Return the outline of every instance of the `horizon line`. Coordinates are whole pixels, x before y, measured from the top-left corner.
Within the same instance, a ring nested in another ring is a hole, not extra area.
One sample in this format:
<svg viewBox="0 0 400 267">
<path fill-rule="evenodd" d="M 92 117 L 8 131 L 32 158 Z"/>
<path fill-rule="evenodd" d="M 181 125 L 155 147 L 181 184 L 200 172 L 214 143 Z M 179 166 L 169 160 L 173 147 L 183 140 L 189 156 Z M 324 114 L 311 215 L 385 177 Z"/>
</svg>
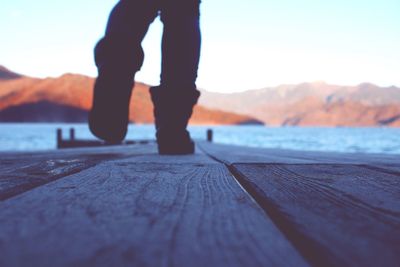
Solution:
<svg viewBox="0 0 400 267">
<path fill-rule="evenodd" d="M 317 79 L 313 81 L 306 81 L 295 83 L 289 83 L 283 82 L 278 84 L 272 85 L 268 85 L 261 87 L 255 88 L 251 88 L 236 90 L 233 92 L 220 92 L 212 90 L 208 90 L 200 85 L 198 88 L 205 91 L 226 94 L 241 93 L 239 92 L 253 91 L 267 89 L 271 89 L 282 86 L 293 86 L 305 84 L 325 84 L 330 86 L 351 87 L 356 87 L 365 84 L 376 86 L 382 88 L 389 88 L 394 87 L 400 89 L 400 85 L 395 84 L 387 85 L 382 85 L 378 83 L 371 82 L 369 81 L 359 82 L 355 84 L 344 84 L 328 82 L 324 80 L 319 80 Z M 7 71 L 14 74 L 29 78 L 38 79 L 55 79 L 60 78 L 64 76 L 71 75 L 84 76 L 92 79 L 96 79 L 96 76 L 94 76 L 87 74 L 69 71 L 63 73 L 59 75 L 51 76 L 52 75 L 46 76 L 34 76 L 23 74 L 19 72 L 16 72 L 10 69 L 5 66 L 0 64 L 0 69 L 2 68 Z M 150 84 L 139 80 L 135 80 L 135 82 L 143 84 L 149 86 L 155 86 L 157 85 Z"/>
</svg>

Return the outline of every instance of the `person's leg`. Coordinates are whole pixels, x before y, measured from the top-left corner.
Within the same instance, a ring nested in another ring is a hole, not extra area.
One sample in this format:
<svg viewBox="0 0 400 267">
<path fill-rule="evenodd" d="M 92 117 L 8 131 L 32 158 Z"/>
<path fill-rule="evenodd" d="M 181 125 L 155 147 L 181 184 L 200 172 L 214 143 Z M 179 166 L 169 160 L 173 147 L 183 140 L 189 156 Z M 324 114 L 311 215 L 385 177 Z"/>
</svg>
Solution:
<svg viewBox="0 0 400 267">
<path fill-rule="evenodd" d="M 199 22 L 199 0 L 167 0 L 163 2 L 161 9 L 161 18 L 164 25 L 164 30 L 162 44 L 162 64 L 161 85 L 158 87 L 151 88 L 152 99 L 155 106 L 155 116 L 157 132 L 156 136 L 158 142 L 159 152 L 163 154 L 185 154 L 194 152 L 194 145 L 186 128 L 194 107 L 200 94 L 196 87 L 196 82 L 200 53 L 201 36 Z"/>
<path fill-rule="evenodd" d="M 162 43 L 162 64 L 161 85 L 173 88 L 183 87 L 177 90 L 187 90 L 196 88 L 195 81 L 196 81 L 200 55 L 201 37 L 199 18 L 200 14 L 199 8 L 200 4 L 200 0 L 166 0 L 161 11 L 161 18 L 164 25 L 164 29 Z"/>
<path fill-rule="evenodd" d="M 141 47 L 141 43 L 151 23 L 158 14 L 158 8 L 155 0 L 120 0 L 111 12 L 107 27 L 105 36 L 97 43 L 95 50 L 95 60 L 98 71 L 98 77 L 95 84 L 92 109 L 89 115 L 89 125 L 93 134 L 102 139 L 108 142 L 119 142 L 124 139 L 127 131 L 127 126 L 129 119 L 129 105 L 132 87 L 133 87 L 135 73 L 139 70 L 143 62 L 144 55 Z"/>
</svg>

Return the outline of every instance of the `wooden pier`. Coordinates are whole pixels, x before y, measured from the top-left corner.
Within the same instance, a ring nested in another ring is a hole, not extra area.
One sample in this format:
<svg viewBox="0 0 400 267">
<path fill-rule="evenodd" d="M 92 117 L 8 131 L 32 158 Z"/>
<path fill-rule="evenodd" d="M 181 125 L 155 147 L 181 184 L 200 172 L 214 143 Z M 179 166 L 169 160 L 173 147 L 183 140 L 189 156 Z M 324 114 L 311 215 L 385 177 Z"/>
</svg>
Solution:
<svg viewBox="0 0 400 267">
<path fill-rule="evenodd" d="M 189 266 L 400 266 L 400 156 L 331 153 L 249 148 L 214 144 L 209 142 L 197 142 L 197 154 L 188 156 L 158 156 L 155 144 L 151 142 L 120 146 L 66 149 L 33 153 L 0 153 L 0 266 Z"/>
</svg>

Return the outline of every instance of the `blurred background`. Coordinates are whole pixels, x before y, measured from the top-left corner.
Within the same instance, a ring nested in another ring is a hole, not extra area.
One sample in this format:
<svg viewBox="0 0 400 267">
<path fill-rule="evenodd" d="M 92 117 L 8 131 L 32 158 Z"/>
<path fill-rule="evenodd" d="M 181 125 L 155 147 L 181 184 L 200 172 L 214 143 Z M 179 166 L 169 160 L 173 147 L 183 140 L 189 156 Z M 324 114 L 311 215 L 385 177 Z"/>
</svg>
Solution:
<svg viewBox="0 0 400 267">
<path fill-rule="evenodd" d="M 292 149 L 352 152 L 400 153 L 400 49 L 400 21 L 398 17 L 400 2 L 395 0 L 351 1 L 337 1 L 285 0 L 279 1 L 257 0 L 244 1 L 230 0 L 203 0 L 201 19 L 203 37 L 203 46 L 198 83 L 202 96 L 191 122 L 191 130 L 195 138 L 204 138 L 206 129 L 214 128 L 216 142 L 254 146 L 287 148 Z M 15 0 L 2 3 L 0 11 L 1 38 L 0 47 L 0 150 L 35 150 L 55 148 L 55 128 L 77 128 L 77 137 L 92 138 L 86 126 L 87 111 L 90 107 L 93 82 L 96 72 L 93 60 L 93 48 L 98 39 L 102 37 L 110 10 L 116 4 L 117 0 L 57 1 L 39 1 Z M 152 110 L 147 87 L 158 83 L 160 70 L 160 43 L 163 25 L 157 18 L 143 43 L 145 51 L 145 63 L 136 78 L 138 82 L 133 95 L 130 114 L 132 124 L 127 138 L 149 139 L 154 137 Z"/>
</svg>

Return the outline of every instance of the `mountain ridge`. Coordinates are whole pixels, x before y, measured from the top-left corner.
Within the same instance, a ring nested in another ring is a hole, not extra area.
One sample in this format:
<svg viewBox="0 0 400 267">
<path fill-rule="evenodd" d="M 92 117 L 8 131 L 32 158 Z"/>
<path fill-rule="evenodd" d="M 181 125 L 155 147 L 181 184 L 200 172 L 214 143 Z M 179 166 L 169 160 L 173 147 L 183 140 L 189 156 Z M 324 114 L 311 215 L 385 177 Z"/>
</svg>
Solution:
<svg viewBox="0 0 400 267">
<path fill-rule="evenodd" d="M 224 94 L 204 91 L 199 103 L 210 108 L 220 108 L 225 111 L 235 111 L 241 114 L 250 114 L 268 125 L 279 126 L 283 125 L 300 126 L 400 126 L 400 122 L 397 118 L 400 114 L 400 88 L 394 86 L 380 87 L 371 83 L 364 83 L 354 86 L 331 85 L 324 82 L 304 83 L 294 85 L 283 85 L 247 91 L 238 93 Z M 349 114 L 344 114 L 342 110 L 346 110 Z"/>
<path fill-rule="evenodd" d="M 17 79 L 23 77 L 23 76 L 17 73 L 11 71 L 5 67 L 1 65 L 0 66 L 0 80 L 8 80 Z"/>
<path fill-rule="evenodd" d="M 400 88 L 395 86 L 381 87 L 371 83 L 361 83 L 355 86 L 334 85 L 320 81 L 308 83 L 288 84 L 236 93 L 214 93 L 203 90 L 199 103 L 195 108 L 191 124 L 264 124 L 273 126 L 383 126 L 400 127 Z M 36 111 L 46 107 L 42 112 L 49 112 L 50 107 L 58 110 L 58 114 L 80 114 L 79 120 L 82 120 L 82 110 L 87 113 L 90 108 L 94 79 L 85 75 L 68 73 L 59 77 L 42 79 L 29 77 L 14 73 L 4 67 L 0 67 L 0 121 L 8 121 L 4 114 L 12 114 L 13 118 L 20 112 L 26 112 L 28 107 Z M 132 95 L 130 114 L 131 120 L 137 123 L 153 123 L 153 109 L 148 90 L 149 86 L 137 81 Z M 42 103 L 37 106 L 26 106 L 26 104 Z M 12 107 L 12 113 L 3 111 Z M 51 103 L 44 106 L 42 102 Z M 57 119 L 64 120 L 61 115 Z M 54 120 L 54 116 L 48 119 Z"/>
<path fill-rule="evenodd" d="M 17 74 L 13 75 L 12 72 L 4 68 L 4 73 L 13 78 L 0 79 L 0 121 L 7 122 L 24 122 L 28 121 L 39 122 L 75 122 L 83 122 L 91 106 L 92 100 L 92 92 L 94 84 L 94 79 L 84 75 L 68 73 L 56 78 L 47 78 L 43 79 L 28 77 Z M 252 116 L 236 114 L 232 112 L 220 111 L 196 105 L 191 121 L 192 124 L 234 124 L 238 125 L 250 123 L 255 124 L 263 124 Z M 131 100 L 131 108 L 129 113 L 131 121 L 142 124 L 154 123 L 153 108 L 149 93 L 148 86 L 142 83 L 136 83 Z"/>
</svg>

